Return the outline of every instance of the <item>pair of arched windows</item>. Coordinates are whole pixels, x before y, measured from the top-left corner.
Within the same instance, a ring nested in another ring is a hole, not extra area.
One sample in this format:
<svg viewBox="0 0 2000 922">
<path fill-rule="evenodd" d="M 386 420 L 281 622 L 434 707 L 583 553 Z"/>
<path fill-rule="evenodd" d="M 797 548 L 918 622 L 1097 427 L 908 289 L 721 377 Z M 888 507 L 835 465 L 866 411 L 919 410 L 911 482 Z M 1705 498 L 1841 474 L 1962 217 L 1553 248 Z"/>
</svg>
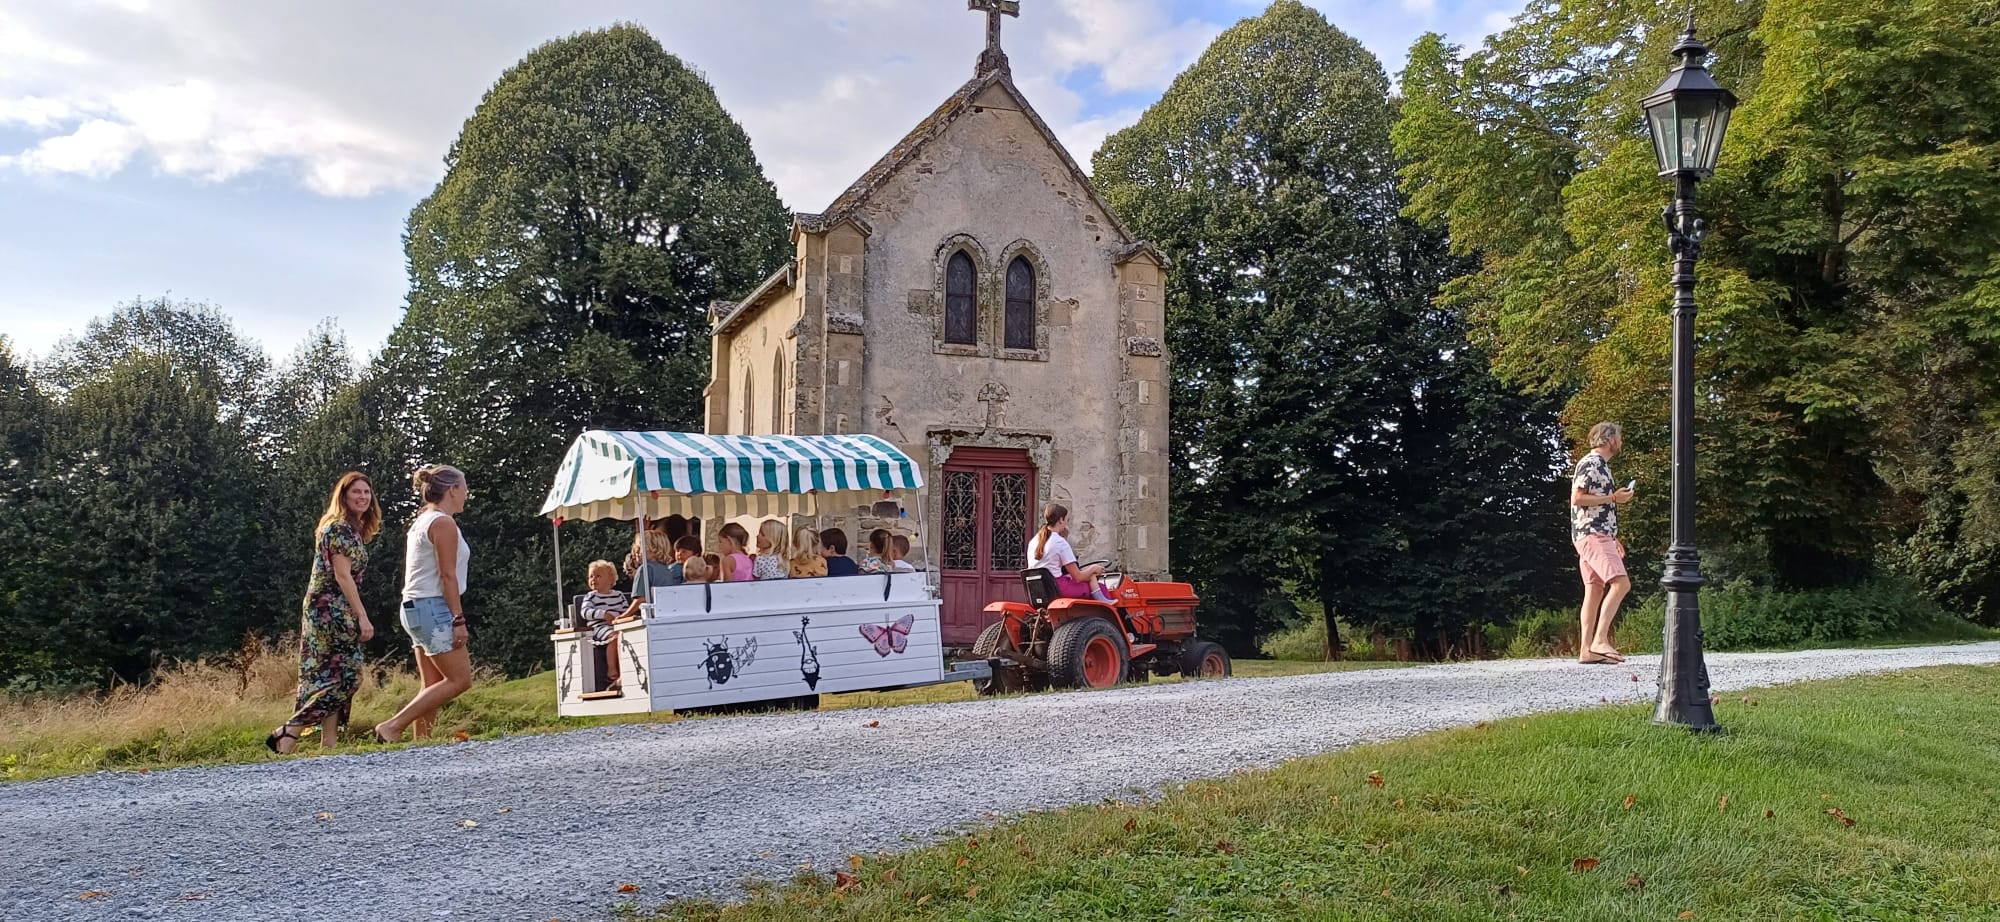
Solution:
<svg viewBox="0 0 2000 922">
<path fill-rule="evenodd" d="M 962 250 L 951 255 L 946 267 L 946 297 L 943 340 L 948 344 L 978 345 L 978 274 L 971 256 Z M 1036 304 L 1037 282 L 1034 267 L 1025 256 L 1016 256 L 1007 266 L 1003 323 L 1003 344 L 1006 349 L 1031 350 L 1036 348 Z"/>
</svg>

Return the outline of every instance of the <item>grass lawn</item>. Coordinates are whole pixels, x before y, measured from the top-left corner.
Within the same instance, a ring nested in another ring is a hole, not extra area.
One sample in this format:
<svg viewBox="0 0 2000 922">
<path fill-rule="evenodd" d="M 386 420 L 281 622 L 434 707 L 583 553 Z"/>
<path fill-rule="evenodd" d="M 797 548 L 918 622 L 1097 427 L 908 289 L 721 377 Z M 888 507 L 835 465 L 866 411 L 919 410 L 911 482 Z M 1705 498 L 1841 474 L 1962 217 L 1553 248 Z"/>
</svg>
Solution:
<svg viewBox="0 0 2000 922">
<path fill-rule="evenodd" d="M 109 769 L 148 770 L 191 765 L 264 761 L 276 758 L 263 747 L 264 735 L 291 713 L 297 658 L 269 648 L 246 662 L 181 664 L 168 668 L 148 687 L 122 687 L 108 696 L 0 698 L 0 780 L 26 780 Z M 452 742 L 462 733 L 469 739 L 570 730 L 614 723 L 669 722 L 681 719 L 669 714 L 639 714 L 608 718 L 559 718 L 553 671 L 516 680 L 484 679 L 441 712 L 434 740 L 417 745 Z M 335 752 L 370 746 L 365 730 L 394 713 L 416 691 L 416 678 L 409 672 L 379 671 L 366 675 L 353 712 L 352 735 Z M 823 710 L 971 700 L 974 696 L 969 682 L 893 692 L 867 692 L 822 696 Z M 1248 677 L 1302 674 L 1396 665 L 1391 663 L 1238 661 L 1235 674 Z M 308 733 L 294 759 L 322 754 L 316 733 Z"/>
<path fill-rule="evenodd" d="M 729 906 L 687 901 L 649 910 L 627 903 L 621 917 L 650 920 L 975 920 L 1211 919 L 1526 920 L 2000 920 L 2000 831 L 1994 797 L 2000 778 L 2000 668 L 1943 668 L 1730 695 L 1717 706 L 1728 734 L 1708 738 L 1649 724 L 1650 708 L 1620 707 L 1512 720 L 1290 762 L 1275 769 L 1176 788 L 1148 805 L 1106 804 L 1035 814 L 907 854 L 854 857 L 848 865 L 758 889 L 749 901 Z"/>
</svg>

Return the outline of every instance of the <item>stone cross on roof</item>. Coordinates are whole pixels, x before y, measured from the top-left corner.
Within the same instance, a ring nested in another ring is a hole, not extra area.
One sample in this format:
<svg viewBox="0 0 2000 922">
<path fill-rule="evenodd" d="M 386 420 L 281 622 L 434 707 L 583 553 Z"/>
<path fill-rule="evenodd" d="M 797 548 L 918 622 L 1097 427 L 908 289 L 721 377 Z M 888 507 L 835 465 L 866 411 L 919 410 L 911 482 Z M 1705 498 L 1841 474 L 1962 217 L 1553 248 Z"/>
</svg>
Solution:
<svg viewBox="0 0 2000 922">
<path fill-rule="evenodd" d="M 982 74 L 995 69 L 1009 69 L 1008 60 L 1001 46 L 1001 16 L 1020 16 L 1020 0 L 968 0 L 969 11 L 985 12 L 987 16 L 987 46 L 980 56 L 977 65 L 977 72 Z"/>
</svg>

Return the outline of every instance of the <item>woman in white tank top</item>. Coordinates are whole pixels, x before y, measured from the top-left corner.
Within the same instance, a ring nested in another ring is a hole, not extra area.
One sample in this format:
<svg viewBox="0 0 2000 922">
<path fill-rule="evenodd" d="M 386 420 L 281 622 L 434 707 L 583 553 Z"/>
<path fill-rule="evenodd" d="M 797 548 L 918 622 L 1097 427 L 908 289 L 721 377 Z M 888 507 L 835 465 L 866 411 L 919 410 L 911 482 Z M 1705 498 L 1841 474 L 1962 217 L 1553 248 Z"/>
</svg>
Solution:
<svg viewBox="0 0 2000 922">
<path fill-rule="evenodd" d="M 398 742 L 404 729 L 414 725 L 417 737 L 429 736 L 438 707 L 468 690 L 472 682 L 462 596 L 466 583 L 470 551 L 454 517 L 463 511 L 470 494 L 464 473 L 448 465 L 428 465 L 414 473 L 413 484 L 424 505 L 407 533 L 401 624 L 412 641 L 423 682 L 421 691 L 393 717 L 377 725 L 374 732 L 381 742 Z"/>
</svg>

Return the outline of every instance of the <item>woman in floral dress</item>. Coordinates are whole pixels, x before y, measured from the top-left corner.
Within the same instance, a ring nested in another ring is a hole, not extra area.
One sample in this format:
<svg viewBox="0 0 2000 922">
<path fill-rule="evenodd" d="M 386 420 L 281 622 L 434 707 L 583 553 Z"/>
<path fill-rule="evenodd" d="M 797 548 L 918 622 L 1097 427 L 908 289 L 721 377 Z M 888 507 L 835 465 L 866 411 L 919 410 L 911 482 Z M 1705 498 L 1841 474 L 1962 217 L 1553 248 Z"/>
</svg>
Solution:
<svg viewBox="0 0 2000 922">
<path fill-rule="evenodd" d="M 302 617 L 300 675 L 294 715 L 266 738 L 266 746 L 278 753 L 294 752 L 303 728 L 316 724 L 320 726 L 322 748 L 334 747 L 339 725 L 345 722 L 358 685 L 364 644 L 375 633 L 357 589 L 367 564 L 367 544 L 380 530 L 381 514 L 370 480 L 358 471 L 342 476 L 317 527 L 314 556 Z"/>
</svg>

